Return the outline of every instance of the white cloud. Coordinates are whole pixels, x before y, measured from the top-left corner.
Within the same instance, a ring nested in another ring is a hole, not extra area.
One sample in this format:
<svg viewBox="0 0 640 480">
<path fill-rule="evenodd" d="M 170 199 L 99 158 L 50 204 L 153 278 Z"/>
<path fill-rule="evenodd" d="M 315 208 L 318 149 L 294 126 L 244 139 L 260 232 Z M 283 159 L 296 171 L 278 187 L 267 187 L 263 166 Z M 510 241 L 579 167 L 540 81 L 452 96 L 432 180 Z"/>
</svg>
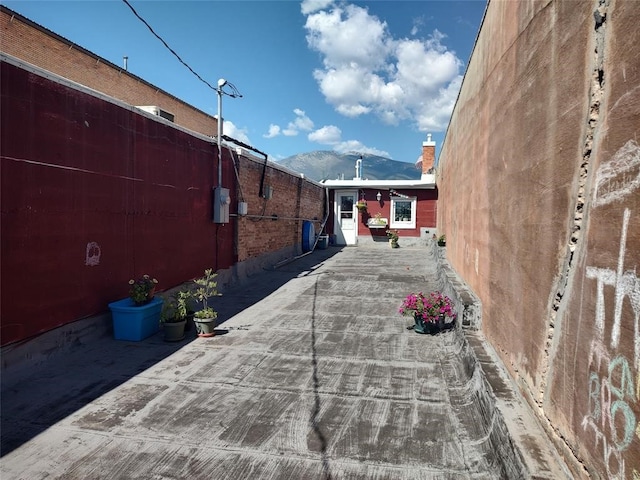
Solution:
<svg viewBox="0 0 640 480">
<path fill-rule="evenodd" d="M 333 150 L 341 153 L 354 152 L 378 155 L 388 157 L 390 157 L 389 153 L 378 149 L 366 146 L 357 140 L 342 140 L 342 132 L 340 128 L 334 125 L 326 125 L 313 131 L 314 123 L 302 109 L 294 108 L 295 119 L 288 124 L 287 128 L 282 129 L 279 125 L 271 124 L 269 127 L 269 132 L 262 136 L 266 138 L 272 138 L 279 135 L 290 136 L 296 136 L 302 131 L 309 131 L 307 138 L 309 141 L 323 145 L 330 145 Z"/>
<path fill-rule="evenodd" d="M 281 134 L 281 130 L 279 126 L 274 124 L 270 124 L 268 133 L 263 135 L 264 138 L 273 138 Z"/>
<path fill-rule="evenodd" d="M 442 49 L 438 40 L 434 40 L 430 42 L 425 42 L 417 40 L 406 40 L 399 42 L 396 49 L 397 67 L 396 81 L 410 88 L 410 93 L 414 90 L 431 92 L 446 85 L 457 77 L 462 66 L 461 61 L 451 52 Z M 434 33 L 438 34 L 437 29 Z"/>
<path fill-rule="evenodd" d="M 386 151 L 377 149 L 372 147 L 368 147 L 364 145 L 360 142 L 356 140 L 351 140 L 342 142 L 334 146 L 334 150 L 340 153 L 345 153 L 352 152 L 364 154 L 378 155 L 383 157 L 390 158 L 390 154 Z"/>
<path fill-rule="evenodd" d="M 342 132 L 339 128 L 333 125 L 328 125 L 330 126 L 325 126 L 308 134 L 308 139 L 313 142 L 330 145 L 334 145 L 340 142 Z"/>
<path fill-rule="evenodd" d="M 309 118 L 303 110 L 297 108 L 293 110 L 296 119 L 288 123 L 287 127 L 283 129 L 278 125 L 274 124 L 270 124 L 268 133 L 263 135 L 264 138 L 272 138 L 281 134 L 287 136 L 296 136 L 301 131 L 309 131 L 313 129 L 314 125 L 313 121 Z"/>
<path fill-rule="evenodd" d="M 413 36 L 417 35 L 420 30 L 424 27 L 428 20 L 433 20 L 434 17 L 427 17 L 423 15 L 420 16 L 412 19 L 412 23 L 413 25 L 411 29 L 411 35 Z"/>
<path fill-rule="evenodd" d="M 323 55 L 323 63 L 326 69 L 352 65 L 362 68 L 371 69 L 382 66 L 390 48 L 390 40 L 388 36 L 386 23 L 380 21 L 375 17 L 369 15 L 366 9 L 353 5 L 348 5 L 344 7 L 336 7 L 328 11 L 321 11 L 308 16 L 305 26 L 308 33 L 306 38 L 309 46 Z"/>
<path fill-rule="evenodd" d="M 319 10 L 321 10 L 333 4 L 333 0 L 303 0 L 301 4 L 301 11 L 303 15 L 307 15 Z"/>
<path fill-rule="evenodd" d="M 250 145 L 251 143 L 247 134 L 246 128 L 240 128 L 236 127 L 234 123 L 229 120 L 224 120 L 223 125 L 223 134 L 230 137 Z"/>
<path fill-rule="evenodd" d="M 308 134 L 308 138 L 310 141 L 326 145 L 332 145 L 334 151 L 341 153 L 354 152 L 365 154 L 372 154 L 386 157 L 390 157 L 389 153 L 378 149 L 366 146 L 357 140 L 350 140 L 344 141 L 341 139 L 342 133 L 338 127 L 333 125 L 327 125 Z"/>
<path fill-rule="evenodd" d="M 421 130 L 445 130 L 460 86 L 462 62 L 442 44 L 443 34 L 436 29 L 427 39 L 393 39 L 385 23 L 357 5 L 328 3 L 324 8 L 308 11 L 306 25 L 308 46 L 322 55 L 323 68 L 315 70 L 313 74 L 325 99 L 341 114 L 350 117 L 375 113 L 386 124 L 397 124 L 404 120 L 412 122 Z M 416 19 L 413 27 L 420 26 L 424 20 Z M 417 34 L 419 30 L 415 27 L 411 34 Z"/>
<path fill-rule="evenodd" d="M 288 130 L 304 131 L 308 131 L 312 130 L 314 125 L 312 120 L 307 116 L 303 110 L 295 108 L 294 111 L 296 117 L 294 121 L 288 124 Z"/>
</svg>

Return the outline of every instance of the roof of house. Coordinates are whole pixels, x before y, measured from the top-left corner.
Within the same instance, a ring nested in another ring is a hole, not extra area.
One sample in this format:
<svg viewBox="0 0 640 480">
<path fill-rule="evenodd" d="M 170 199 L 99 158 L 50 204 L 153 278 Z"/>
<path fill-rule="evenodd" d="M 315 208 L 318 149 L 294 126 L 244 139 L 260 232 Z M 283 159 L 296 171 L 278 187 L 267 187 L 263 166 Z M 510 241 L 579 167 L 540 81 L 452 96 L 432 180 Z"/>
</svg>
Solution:
<svg viewBox="0 0 640 480">
<path fill-rule="evenodd" d="M 412 180 L 380 180 L 358 179 L 357 178 L 346 180 L 323 180 L 321 183 L 329 189 L 356 188 L 380 188 L 385 189 L 392 188 L 415 189 L 434 189 L 436 186 L 435 179 L 435 175 L 431 174 L 423 174 L 420 179 Z"/>
</svg>

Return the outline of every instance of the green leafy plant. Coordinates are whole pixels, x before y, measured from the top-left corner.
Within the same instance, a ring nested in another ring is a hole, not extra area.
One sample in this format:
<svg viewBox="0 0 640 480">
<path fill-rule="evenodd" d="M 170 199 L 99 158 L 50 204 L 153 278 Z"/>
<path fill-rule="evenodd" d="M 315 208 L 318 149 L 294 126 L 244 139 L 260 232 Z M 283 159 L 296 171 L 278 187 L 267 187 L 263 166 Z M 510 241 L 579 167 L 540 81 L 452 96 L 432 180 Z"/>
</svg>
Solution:
<svg viewBox="0 0 640 480">
<path fill-rule="evenodd" d="M 213 319 L 217 318 L 217 313 L 209 304 L 211 298 L 215 296 L 219 296 L 217 289 L 217 283 L 214 279 L 218 275 L 211 270 L 213 269 L 206 269 L 203 277 L 194 280 L 196 287 L 193 295 L 198 301 L 202 303 L 202 309 L 195 312 L 195 317 L 201 319 Z"/>
<path fill-rule="evenodd" d="M 396 230 L 386 230 L 386 234 L 390 241 L 390 246 L 393 248 L 397 248 L 399 247 L 398 242 L 399 238 L 398 231 Z"/>
<path fill-rule="evenodd" d="M 437 242 L 438 246 L 446 246 L 446 238 L 445 234 L 443 234 L 438 238 Z"/>
<path fill-rule="evenodd" d="M 185 320 L 189 312 L 189 300 L 192 299 L 192 292 L 186 289 L 181 290 L 164 296 L 164 300 L 160 319 L 162 323 L 177 323 Z"/>
<path fill-rule="evenodd" d="M 130 289 L 129 290 L 129 296 L 134 303 L 138 305 L 141 305 L 146 303 L 152 299 L 154 294 L 155 288 L 158 283 L 157 279 L 151 277 L 145 274 L 136 280 L 133 279 L 129 280 Z"/>
<path fill-rule="evenodd" d="M 387 225 L 387 222 L 385 218 L 383 218 L 380 212 L 379 212 L 374 215 L 374 217 L 369 220 L 369 224 L 372 225 L 376 225 L 383 226 Z"/>
</svg>

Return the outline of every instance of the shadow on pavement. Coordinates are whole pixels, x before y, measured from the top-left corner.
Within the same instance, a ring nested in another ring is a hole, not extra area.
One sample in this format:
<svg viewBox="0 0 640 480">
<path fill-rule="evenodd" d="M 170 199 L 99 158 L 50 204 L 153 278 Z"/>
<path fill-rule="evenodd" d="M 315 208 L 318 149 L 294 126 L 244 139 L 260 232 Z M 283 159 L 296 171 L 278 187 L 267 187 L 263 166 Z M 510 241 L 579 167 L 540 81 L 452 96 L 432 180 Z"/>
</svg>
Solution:
<svg viewBox="0 0 640 480">
<path fill-rule="evenodd" d="M 327 440 L 320 426 L 320 414 L 321 408 L 320 389 L 320 385 L 318 373 L 318 367 L 316 343 L 316 307 L 318 295 L 318 282 L 316 277 L 314 288 L 311 330 L 311 338 L 313 390 L 314 394 L 314 408 L 311 417 L 311 423 L 314 434 L 318 439 L 321 457 L 323 473 L 323 480 L 332 480 L 329 459 L 327 452 Z"/>
<path fill-rule="evenodd" d="M 4 456 L 66 417 L 159 362 L 193 341 L 199 341 L 192 329 L 182 341 L 169 343 L 164 341 L 161 332 L 140 342 L 118 341 L 106 336 L 83 344 L 77 341 L 63 353 L 56 353 L 54 348 L 42 354 L 47 356 L 47 360 L 31 366 L 18 367 L 4 372 L 1 379 L 1 396 L 0 400 L 1 416 L 0 456 Z M 327 259 L 340 252 L 341 248 L 331 247 L 324 250 L 319 250 L 277 268 L 267 270 L 227 287 L 214 304 L 220 318 L 216 332 L 219 336 L 228 332 L 223 325 L 225 321 L 269 295 L 292 279 L 302 274 L 309 274 Z"/>
</svg>

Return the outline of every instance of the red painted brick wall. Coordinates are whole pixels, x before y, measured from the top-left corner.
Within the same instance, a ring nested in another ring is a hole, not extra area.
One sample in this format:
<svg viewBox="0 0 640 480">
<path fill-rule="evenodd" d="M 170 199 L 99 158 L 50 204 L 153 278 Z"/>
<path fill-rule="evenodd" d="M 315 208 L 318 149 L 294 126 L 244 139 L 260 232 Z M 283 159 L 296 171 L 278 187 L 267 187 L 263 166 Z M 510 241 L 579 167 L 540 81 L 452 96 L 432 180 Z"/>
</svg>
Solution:
<svg viewBox="0 0 640 480">
<path fill-rule="evenodd" d="M 205 267 L 220 271 L 272 251 L 300 249 L 302 219 L 323 218 L 323 188 L 271 165 L 266 170 L 265 183 L 274 187 L 273 199 L 267 201 L 257 198 L 263 164 L 241 157 L 238 165 L 240 184 L 236 178 L 229 149 L 223 149 L 222 186 L 231 189 L 231 211 L 234 215 L 241 190 L 253 219 L 231 216 L 229 224 L 219 225 L 211 222 L 211 190 L 217 183 L 217 147 L 209 138 L 184 131 L 162 121 L 139 114 L 136 110 L 51 80 L 4 61 L 0 65 L 1 96 L 0 123 L 0 168 L 1 222 L 0 335 L 3 346 L 107 310 L 107 303 L 127 296 L 129 279 L 147 273 L 159 279 L 159 289 L 171 288 L 202 274 Z M 280 220 L 263 219 L 258 221 L 258 216 L 277 214 Z"/>
</svg>

